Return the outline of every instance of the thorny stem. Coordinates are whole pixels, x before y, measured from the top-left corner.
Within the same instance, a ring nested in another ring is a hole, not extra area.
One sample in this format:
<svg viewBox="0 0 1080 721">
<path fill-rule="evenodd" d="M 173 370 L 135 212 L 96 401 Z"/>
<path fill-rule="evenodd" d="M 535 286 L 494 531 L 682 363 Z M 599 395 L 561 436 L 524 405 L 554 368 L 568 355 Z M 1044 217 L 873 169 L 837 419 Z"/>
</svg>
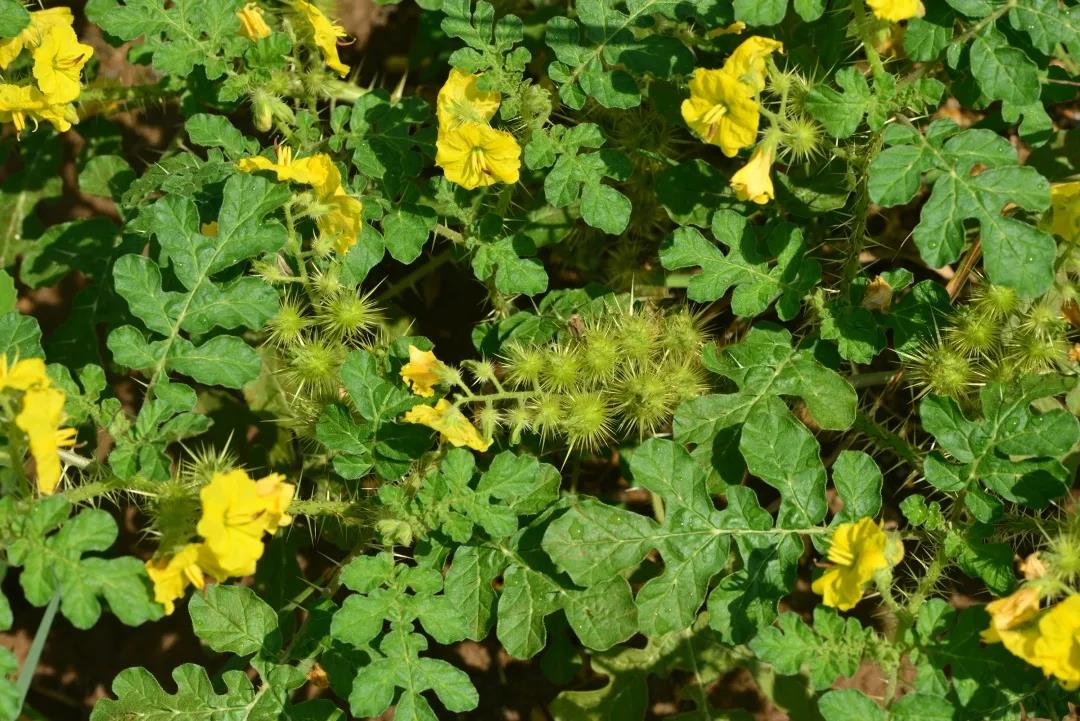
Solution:
<svg viewBox="0 0 1080 721">
<path fill-rule="evenodd" d="M 904 438 L 880 425 L 863 412 L 859 412 L 856 417 L 853 429 L 861 433 L 877 446 L 892 453 L 915 469 L 921 471 L 922 467 L 922 462 L 920 450 Z"/>
<path fill-rule="evenodd" d="M 419 280 L 453 259 L 452 248 L 448 248 L 437 254 L 431 256 L 422 264 L 393 284 L 375 298 L 377 303 L 382 304 L 414 286 Z M 448 232 L 454 233 L 448 229 L 444 229 Z M 437 226 L 436 232 L 440 232 Z"/>
<path fill-rule="evenodd" d="M 852 0 L 851 7 L 855 17 L 855 23 L 859 38 L 864 47 L 864 51 L 874 77 L 883 77 L 886 73 L 882 60 L 874 45 L 873 39 L 870 33 L 870 24 L 863 5 L 864 0 Z"/>
</svg>

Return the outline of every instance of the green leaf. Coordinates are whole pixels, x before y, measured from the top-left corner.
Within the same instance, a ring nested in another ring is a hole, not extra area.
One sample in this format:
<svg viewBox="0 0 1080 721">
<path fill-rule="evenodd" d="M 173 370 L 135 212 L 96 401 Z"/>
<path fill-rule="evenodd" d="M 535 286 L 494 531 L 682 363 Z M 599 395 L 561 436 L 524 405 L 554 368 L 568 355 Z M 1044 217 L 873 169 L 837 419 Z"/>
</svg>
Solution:
<svg viewBox="0 0 1080 721">
<path fill-rule="evenodd" d="M 185 374 L 207 384 L 239 387 L 257 377 L 261 364 L 256 352 L 237 336 L 220 335 L 198 344 L 183 337 L 180 333 L 203 334 L 214 329 L 259 328 L 276 312 L 278 294 L 258 277 L 240 275 L 222 283 L 212 278 L 252 257 L 275 251 L 285 243 L 286 231 L 279 223 L 264 218 L 289 197 L 287 188 L 247 174 L 230 176 L 224 187 L 216 238 L 201 234 L 199 211 L 191 200 L 175 195 L 167 195 L 147 209 L 147 227 L 157 238 L 170 269 L 183 291 L 164 290 L 159 262 L 137 254 L 119 258 L 113 272 L 116 290 L 127 302 L 133 314 L 163 339 L 151 341 L 129 325 L 112 331 L 108 342 L 117 362 L 135 368 L 153 368 L 155 375 L 166 369 Z"/>
<path fill-rule="evenodd" d="M 564 126 L 552 126 L 549 136 L 540 134 L 525 148 L 525 162 L 529 167 L 539 169 L 555 163 L 544 179 L 545 195 L 549 203 L 561 209 L 579 200 L 582 218 L 591 226 L 613 235 L 622 234 L 629 221 L 631 206 L 630 201 L 616 189 L 602 182 L 606 177 L 624 181 L 630 174 L 631 166 L 625 155 L 614 150 L 604 149 L 591 153 L 580 153 L 580 148 L 600 148 L 604 143 L 604 138 L 597 124 L 583 123 L 567 130 Z"/>
<path fill-rule="evenodd" d="M 199 113 L 190 117 L 185 123 L 185 129 L 191 141 L 197 145 L 208 148 L 222 148 L 230 159 L 235 160 L 245 156 L 256 155 L 259 151 L 259 145 L 257 141 L 247 138 L 226 118 L 222 116 Z"/>
<path fill-rule="evenodd" d="M 10 358 L 44 357 L 44 352 L 41 345 L 41 330 L 35 317 L 24 315 L 16 310 L 0 315 L 0 353 L 6 354 Z"/>
<path fill-rule="evenodd" d="M 812 687 L 819 691 L 831 687 L 838 678 L 855 676 L 864 655 L 869 650 L 873 632 L 864 628 L 856 618 L 842 618 L 833 610 L 819 606 L 814 609 L 812 627 L 803 622 L 799 615 L 788 611 L 780 615 L 775 626 L 763 629 L 748 645 L 761 660 L 772 665 L 779 674 L 789 675 L 808 673 Z"/>
<path fill-rule="evenodd" d="M 736 18 L 743 21 L 752 26 L 766 26 L 779 24 L 787 13 L 788 0 L 734 0 L 734 6 Z"/>
<path fill-rule="evenodd" d="M 902 697 L 889 707 L 890 721 L 956 721 L 956 712 L 952 705 L 944 698 L 921 693 L 911 693 Z"/>
<path fill-rule="evenodd" d="M 1037 66 L 1019 49 L 1008 46 L 1003 37 L 997 36 L 997 44 L 992 44 L 985 38 L 976 36 L 972 42 L 970 48 L 971 71 L 984 93 L 991 98 L 1019 105 L 1028 105 L 1038 101 L 1040 93 L 1040 86 Z"/>
<path fill-rule="evenodd" d="M 288 666 L 260 667 L 260 675 L 264 674 L 262 686 L 256 690 L 244 671 L 233 669 L 220 674 L 226 691 L 220 694 L 203 668 L 194 664 L 183 664 L 172 671 L 176 693 L 167 693 L 149 671 L 141 667 L 129 668 L 121 672 L 113 681 L 112 690 L 117 699 L 103 699 L 96 703 L 90 721 L 146 721 L 212 719 L 236 721 L 279 721 L 287 698 L 293 690 L 303 684 L 305 675 Z"/>
<path fill-rule="evenodd" d="M 1032 413 L 1031 404 L 1038 399 L 1063 393 L 1066 388 L 1053 377 L 1032 376 L 1012 386 L 989 384 L 980 392 L 983 419 L 970 421 L 952 399 L 930 396 L 921 403 L 920 412 L 924 428 L 936 437 L 941 448 L 959 463 L 950 464 L 933 456 L 927 477 L 951 490 L 969 488 L 979 480 L 989 490 L 1009 501 L 1037 508 L 1044 507 L 1067 490 L 1070 475 L 1061 461 L 1080 441 L 1080 423 L 1074 415 L 1062 408 L 1039 414 Z M 1011 455 L 1029 456 L 1026 460 L 1010 460 Z"/>
<path fill-rule="evenodd" d="M 30 24 L 30 13 L 16 0 L 0 0 L 0 38 L 13 38 Z"/>
<path fill-rule="evenodd" d="M 855 521 L 864 517 L 876 517 L 881 510 L 883 477 L 880 469 L 871 456 L 863 452 L 845 450 L 838 455 L 832 467 L 833 481 L 837 493 L 844 503 L 843 509 L 833 517 L 833 524 Z"/>
<path fill-rule="evenodd" d="M 807 109 L 822 125 L 831 136 L 838 138 L 847 138 L 857 130 L 872 101 L 872 96 L 869 85 L 860 71 L 855 68 L 844 68 L 836 73 L 835 82 L 844 92 L 839 92 L 825 85 L 815 85 L 806 99 Z"/>
<path fill-rule="evenodd" d="M 438 571 L 428 568 L 397 565 L 388 551 L 377 557 L 357 557 L 343 570 L 342 581 L 358 592 L 347 598 L 332 620 L 331 635 L 343 642 L 370 650 L 370 662 L 357 668 L 349 700 L 353 714 L 364 717 L 381 715 L 393 702 L 398 688 L 395 718 L 431 720 L 435 718 L 429 703 L 422 694 L 431 689 L 448 710 L 462 712 L 475 708 L 479 699 L 467 675 L 446 662 L 420 655 L 428 646 L 427 638 L 413 631 L 417 621 L 441 643 L 450 643 L 464 637 L 467 631 L 464 617 L 442 592 L 443 578 Z M 377 639 L 385 622 L 389 622 L 390 630 Z"/>
<path fill-rule="evenodd" d="M 76 628 L 85 629 L 95 625 L 102 611 L 102 600 L 107 602 L 112 612 L 126 625 L 136 625 L 161 617 L 160 607 L 153 601 L 149 583 L 142 562 L 132 557 L 106 559 L 85 554 L 107 550 L 117 537 L 116 524 L 108 513 L 95 509 L 86 509 L 69 518 L 70 505 L 63 496 L 52 496 L 33 504 L 27 512 L 13 513 L 11 507 L 0 509 L 0 515 L 9 515 L 14 525 L 14 539 L 7 548 L 10 562 L 24 566 L 19 580 L 27 600 L 35 606 L 45 606 L 57 592 L 61 598 L 60 610 Z"/>
<path fill-rule="evenodd" d="M 914 239 L 924 260 L 935 268 L 956 261 L 964 245 L 966 219 L 976 220 L 980 225 L 987 273 L 993 282 L 1010 286 L 1026 297 L 1033 297 L 1045 291 L 1052 282 L 1056 244 L 1048 234 L 1018 219 L 1002 215 L 1002 208 L 1011 203 L 1028 211 L 1041 211 L 1049 206 L 1049 184 L 1035 169 L 1016 165 L 1015 152 L 1007 140 L 988 130 L 972 129 L 960 131 L 950 121 L 936 121 L 929 126 L 925 137 L 904 135 L 901 144 L 886 148 L 870 165 L 869 193 L 874 201 L 887 206 L 907 203 L 918 190 L 923 173 L 937 171 L 930 197 L 922 210 L 920 221 L 914 231 Z M 976 164 L 986 168 L 977 174 L 971 173 Z"/>
<path fill-rule="evenodd" d="M 87 4 L 87 17 L 109 34 L 127 42 L 142 36 L 144 50 L 151 53 L 154 67 L 163 73 L 183 78 L 191 74 L 196 65 L 202 65 L 209 80 L 216 80 L 226 72 L 227 60 L 240 56 L 248 41 L 239 34 L 240 23 L 237 14 L 243 0 L 188 0 L 181 4 L 171 5 L 155 0 L 91 0 Z"/>
<path fill-rule="evenodd" d="M 129 187 L 136 176 L 129 163 L 119 155 L 96 155 L 88 159 L 78 177 L 79 189 L 84 193 L 95 195 L 119 201 Z"/>
<path fill-rule="evenodd" d="M 887 717 L 884 711 L 872 700 L 861 691 L 853 688 L 828 691 L 819 699 L 818 708 L 825 721 L 886 721 Z"/>
<path fill-rule="evenodd" d="M 42 225 L 35 212 L 37 205 L 42 201 L 61 196 L 63 185 L 59 170 L 62 157 L 57 137 L 48 133 L 37 133 L 24 138 L 19 144 L 18 153 L 25 167 L 23 171 L 8 174 L 0 185 L 0 264 L 2 268 L 10 267 L 18 254 L 26 248 L 26 240 L 38 237 L 42 231 Z"/>
<path fill-rule="evenodd" d="M 500 292 L 510 295 L 520 294 L 535 295 L 545 292 L 548 287 L 548 276 L 542 262 L 534 257 L 536 250 L 535 244 L 526 235 L 516 234 L 493 242 L 479 244 L 472 260 L 472 267 L 478 279 L 485 280 L 493 277 L 496 287 Z"/>
<path fill-rule="evenodd" d="M 364 350 L 356 350 L 351 352 L 342 365 L 341 376 L 343 384 L 353 404 L 362 417 L 377 424 L 389 421 L 410 409 L 420 401 L 408 390 L 403 381 L 397 382 L 388 381 L 380 371 L 375 356 Z"/>
<path fill-rule="evenodd" d="M 820 278 L 820 267 L 817 262 L 806 257 L 802 234 L 797 227 L 784 223 L 772 224 L 766 228 L 763 241 L 744 217 L 732 211 L 720 210 L 712 216 L 712 234 L 730 250 L 727 255 L 693 228 L 679 227 L 662 245 L 660 255 L 664 267 L 675 270 L 691 267 L 701 267 L 701 273 L 690 278 L 687 296 L 698 302 L 718 300 L 733 286 L 732 309 L 737 316 L 750 317 L 761 314 L 775 301 L 780 319 L 792 319 L 800 310 L 802 299 Z M 776 260 L 770 268 L 770 259 Z"/>
<path fill-rule="evenodd" d="M 222 653 L 232 653 L 242 656 L 250 655 L 265 648 L 273 652 L 281 640 L 272 637 L 277 634 L 278 624 L 276 612 L 252 590 L 246 587 L 217 584 L 207 588 L 205 593 L 193 595 L 188 605 L 188 609 L 196 635 L 215 651 Z"/>
</svg>

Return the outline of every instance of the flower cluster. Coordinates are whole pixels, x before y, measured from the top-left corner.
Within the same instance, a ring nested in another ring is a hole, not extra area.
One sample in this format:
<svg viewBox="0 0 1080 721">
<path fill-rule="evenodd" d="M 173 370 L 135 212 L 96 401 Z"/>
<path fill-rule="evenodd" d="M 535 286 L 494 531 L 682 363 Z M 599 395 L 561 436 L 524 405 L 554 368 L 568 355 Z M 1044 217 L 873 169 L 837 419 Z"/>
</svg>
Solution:
<svg viewBox="0 0 1080 721">
<path fill-rule="evenodd" d="M 519 180 L 521 148 L 512 133 L 492 128 L 489 124 L 500 106 L 501 98 L 498 92 L 480 90 L 477 85 L 478 77 L 453 68 L 437 99 L 438 132 L 436 164 L 443 169 L 448 180 L 470 190 L 500 182 L 512 184 Z"/>
<path fill-rule="evenodd" d="M 31 13 L 29 25 L 14 37 L 0 40 L 0 69 L 7 71 L 10 66 L 17 61 L 24 50 L 29 50 L 32 59 L 31 76 L 26 83 L 0 83 L 0 122 L 13 122 L 18 135 L 26 128 L 28 118 L 36 121 L 48 121 L 60 132 L 66 131 L 79 120 L 73 104 L 81 92 L 81 71 L 93 54 L 93 48 L 80 42 L 73 29 L 73 16 L 70 8 L 58 7 Z"/>
<path fill-rule="evenodd" d="M 1080 594 L 1072 594 L 1048 608 L 1041 610 L 1041 595 L 1038 586 L 1026 585 L 1010 595 L 987 604 L 986 609 L 991 618 L 990 626 L 982 633 L 982 641 L 989 643 L 1002 643 L 1012 654 L 1041 669 L 1049 677 L 1055 677 L 1068 690 L 1080 689 Z"/>
<path fill-rule="evenodd" d="M 189 585 L 202 590 L 208 576 L 217 581 L 253 574 L 264 549 L 263 536 L 267 533 L 272 534 L 292 520 L 286 512 L 296 490 L 292 484 L 284 483 L 281 474 L 271 474 L 255 482 L 242 468 L 226 472 L 217 472 L 200 492 L 202 514 L 196 529 L 203 541 L 186 543 L 175 554 L 148 561 L 145 566 L 155 588 L 155 599 L 164 606 L 167 615 L 173 612 L 176 600 L 181 599 Z"/>
<path fill-rule="evenodd" d="M 686 123 L 704 142 L 718 146 L 729 157 L 734 157 L 740 150 L 753 144 L 757 137 L 760 118 L 760 94 L 766 85 L 767 61 L 774 52 L 783 51 L 783 43 L 767 38 L 753 35 L 739 45 L 720 69 L 696 68 L 689 83 L 690 97 L 682 103 L 681 112 Z M 731 184 L 739 199 L 764 204 L 773 198 L 774 191 L 769 172 L 776 153 L 776 139 L 767 139 L 759 144 L 749 162 L 732 177 Z"/>
<path fill-rule="evenodd" d="M 486 439 L 461 411 L 457 404 L 442 398 L 433 406 L 418 404 L 408 411 L 403 418 L 405 422 L 423 425 L 439 432 L 444 439 L 456 447 L 467 447 L 480 452 L 486 451 L 493 442 L 490 438 Z M 432 397 L 435 392 L 434 386 L 442 380 L 448 369 L 431 351 L 422 351 L 414 346 L 409 345 L 410 361 L 401 368 L 400 375 L 417 396 Z"/>
<path fill-rule="evenodd" d="M 46 373 L 44 361 L 38 358 L 20 360 L 9 367 L 6 356 L 0 356 L 0 391 L 14 390 L 22 392 L 20 409 L 14 418 L 14 425 L 25 434 L 30 453 L 35 462 L 37 490 L 44 495 L 50 495 L 55 491 L 62 477 L 63 471 L 59 456 L 59 449 L 75 445 L 76 429 L 62 427 L 64 416 L 65 394 L 53 386 Z"/>
<path fill-rule="evenodd" d="M 812 585 L 812 590 L 822 596 L 824 605 L 848 611 L 857 604 L 862 596 L 864 586 L 872 580 L 876 574 L 898 563 L 902 554 L 902 547 L 896 546 L 896 551 L 889 547 L 888 538 L 882 527 L 870 518 L 866 517 L 852 523 L 842 523 L 837 526 L 832 537 L 827 557 L 832 564 Z"/>
<path fill-rule="evenodd" d="M 362 228 L 362 201 L 346 192 L 343 186 L 341 173 L 328 155 L 322 153 L 295 159 L 290 148 L 280 145 L 276 150 L 276 162 L 262 156 L 241 159 L 238 163 L 239 169 L 245 172 L 260 170 L 274 171 L 278 180 L 282 182 L 291 182 L 310 186 L 314 191 L 314 199 L 309 205 L 308 213 L 314 218 L 322 240 L 332 245 L 338 253 L 344 254 L 356 243 Z"/>
</svg>

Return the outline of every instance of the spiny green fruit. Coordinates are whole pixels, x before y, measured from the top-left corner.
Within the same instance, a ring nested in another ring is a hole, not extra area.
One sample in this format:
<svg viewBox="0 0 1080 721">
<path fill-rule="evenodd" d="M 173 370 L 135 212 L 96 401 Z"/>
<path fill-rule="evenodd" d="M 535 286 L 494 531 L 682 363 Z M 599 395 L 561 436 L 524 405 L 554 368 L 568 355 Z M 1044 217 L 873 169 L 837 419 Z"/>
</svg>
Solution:
<svg viewBox="0 0 1080 721">
<path fill-rule="evenodd" d="M 581 366 L 584 376 L 590 383 L 597 384 L 607 381 L 614 377 L 621 361 L 621 353 L 618 340 L 609 328 L 601 326 L 587 330 L 583 339 L 580 350 Z"/>
<path fill-rule="evenodd" d="M 707 336 L 701 325 L 701 319 L 686 309 L 682 309 L 665 317 L 660 321 L 661 329 L 660 344 L 666 350 L 678 356 L 697 355 L 707 340 Z"/>
<path fill-rule="evenodd" d="M 565 414 L 560 427 L 571 448 L 581 448 L 591 452 L 610 440 L 613 414 L 611 406 L 600 392 L 582 392 L 567 396 L 563 403 Z"/>
<path fill-rule="evenodd" d="M 1052 370 L 1058 363 L 1066 360 L 1069 348 L 1068 344 L 1063 338 L 1044 335 L 1025 328 L 1012 336 L 1007 349 L 1007 357 L 1020 374 L 1035 373 L 1042 373 Z"/>
<path fill-rule="evenodd" d="M 563 398 L 560 394 L 548 393 L 543 393 L 532 399 L 530 410 L 532 414 L 532 427 L 545 441 L 555 437 L 562 425 L 564 416 L 563 405 Z"/>
<path fill-rule="evenodd" d="M 1009 287 L 985 283 L 976 287 L 972 294 L 971 303 L 978 311 L 994 318 L 1002 319 L 1008 317 L 1019 309 L 1021 300 L 1015 290 Z"/>
<path fill-rule="evenodd" d="M 1066 324 L 1059 309 L 1048 302 L 1040 302 L 1034 304 L 1022 314 L 1019 325 L 1022 332 L 1045 339 L 1063 339 L 1066 329 Z"/>
<path fill-rule="evenodd" d="M 338 343 L 320 336 L 316 336 L 291 349 L 287 367 L 289 374 L 299 388 L 314 394 L 325 394 L 332 393 L 337 390 L 339 369 L 345 355 L 345 349 Z"/>
<path fill-rule="evenodd" d="M 540 381 L 542 387 L 555 391 L 568 391 L 579 386 L 583 379 L 581 360 L 579 353 L 575 348 L 559 346 L 553 346 L 546 351 L 544 368 Z"/>
<path fill-rule="evenodd" d="M 371 335 L 383 321 L 383 314 L 371 298 L 371 294 L 361 294 L 353 289 L 342 287 L 327 294 L 320 299 L 316 314 L 316 319 L 322 331 L 327 337 L 347 343 L 352 342 Z"/>
<path fill-rule="evenodd" d="M 627 374 L 622 378 L 613 394 L 625 428 L 643 436 L 653 432 L 665 424 L 670 418 L 673 411 L 673 397 L 670 379 L 664 377 L 655 369 L 644 370 L 638 369 Z"/>
<path fill-rule="evenodd" d="M 954 325 L 947 331 L 946 337 L 955 349 L 970 355 L 978 355 L 982 356 L 992 352 L 998 348 L 1001 335 L 1001 321 L 989 314 L 980 311 L 976 307 L 968 306 L 958 311 L 953 320 Z"/>
<path fill-rule="evenodd" d="M 799 163 L 808 161 L 822 154 L 823 145 L 823 134 L 821 126 L 812 119 L 799 115 L 784 123 L 783 133 L 780 143 L 790 151 L 793 160 Z"/>
<path fill-rule="evenodd" d="M 701 366 L 697 356 L 690 358 L 684 357 L 680 358 L 673 355 L 668 357 L 656 372 L 665 379 L 672 395 L 675 405 L 682 401 L 694 399 L 709 392 L 709 386 L 707 374 Z"/>
<path fill-rule="evenodd" d="M 913 386 L 920 387 L 921 391 L 956 398 L 962 398 L 968 394 L 976 380 L 975 366 L 970 358 L 966 354 L 938 341 L 922 348 L 907 358 L 909 369 L 909 377 Z"/>
<path fill-rule="evenodd" d="M 645 363 L 659 350 L 658 341 L 659 330 L 658 325 L 652 313 L 647 310 L 632 314 L 628 313 L 617 317 L 614 321 L 614 329 L 617 334 L 620 346 L 627 361 L 635 363 Z"/>
<path fill-rule="evenodd" d="M 515 388 L 534 387 L 539 384 L 545 370 L 547 361 L 544 349 L 515 342 L 507 345 L 500 360 L 504 369 L 507 381 Z"/>
<path fill-rule="evenodd" d="M 286 296 L 281 300 L 277 313 L 267 322 L 268 341 L 272 344 L 282 348 L 296 345 L 302 342 L 305 334 L 312 324 L 311 319 L 306 315 L 303 303 L 297 298 Z"/>
</svg>

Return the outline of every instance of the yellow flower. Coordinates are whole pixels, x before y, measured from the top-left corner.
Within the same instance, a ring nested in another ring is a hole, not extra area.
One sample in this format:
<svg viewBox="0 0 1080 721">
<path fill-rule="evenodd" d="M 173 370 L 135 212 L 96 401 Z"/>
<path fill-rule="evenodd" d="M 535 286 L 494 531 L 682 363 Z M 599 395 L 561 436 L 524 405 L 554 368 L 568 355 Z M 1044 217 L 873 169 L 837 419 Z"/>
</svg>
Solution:
<svg viewBox="0 0 1080 721">
<path fill-rule="evenodd" d="M 470 190 L 500 182 L 511 184 L 516 183 L 519 178 L 521 148 L 512 134 L 477 123 L 467 123 L 456 128 L 440 132 L 436 144 L 437 151 L 436 164 L 443 169 L 448 180 Z"/>
<path fill-rule="evenodd" d="M 146 562 L 145 566 L 147 573 L 154 585 L 155 601 L 163 605 L 166 615 L 171 615 L 175 609 L 175 601 L 184 597 L 187 586 L 191 585 L 200 590 L 205 587 L 204 569 L 199 565 L 200 556 L 206 554 L 202 544 L 188 543 L 176 555 Z"/>
<path fill-rule="evenodd" d="M 208 237 L 217 237 L 219 232 L 219 225 L 217 221 L 212 221 L 210 222 L 201 224 L 200 229 L 201 234 Z"/>
<path fill-rule="evenodd" d="M 405 414 L 403 421 L 424 425 L 437 431 L 455 447 L 467 447 L 482 452 L 486 451 L 493 441 L 483 439 L 477 429 L 461 412 L 458 408 L 445 399 L 440 399 L 435 406 L 417 405 Z"/>
<path fill-rule="evenodd" d="M 0 40 L 0 69 L 6 69 L 18 56 L 24 48 L 35 48 L 40 44 L 43 36 L 51 28 L 55 26 L 64 26 L 71 27 L 74 20 L 71 10 L 66 7 L 57 7 L 43 10 L 32 12 L 29 25 L 14 37 Z"/>
<path fill-rule="evenodd" d="M 294 159 L 291 148 L 279 145 L 276 149 L 276 163 L 262 156 L 256 156 L 239 160 L 237 166 L 241 171 L 248 172 L 259 170 L 274 170 L 279 181 L 284 182 L 290 181 L 309 185 L 315 188 L 321 194 L 325 194 L 332 180 L 331 173 L 336 174 L 336 184 L 340 186 L 340 176 L 328 155 L 320 154 Z M 331 193 L 334 188 L 329 187 Z"/>
<path fill-rule="evenodd" d="M 500 106 L 500 93 L 493 91 L 480 91 L 477 87 L 477 76 L 452 68 L 447 80 L 438 93 L 437 102 L 437 112 L 440 130 L 449 130 L 470 122 L 485 124 L 494 116 Z"/>
<path fill-rule="evenodd" d="M 333 239 L 334 247 L 339 254 L 344 254 L 356 243 L 362 228 L 362 202 L 358 199 L 347 194 L 339 186 L 339 191 L 333 195 L 321 199 L 326 205 L 329 211 L 315 219 L 322 235 Z"/>
<path fill-rule="evenodd" d="M 764 89 L 766 84 L 766 59 L 775 51 L 783 52 L 783 46 L 782 42 L 759 36 L 751 36 L 741 43 L 725 62 L 723 70 L 729 73 L 758 92 Z"/>
<path fill-rule="evenodd" d="M 326 17 L 319 8 L 308 2 L 297 0 L 294 5 L 298 12 L 305 16 L 313 31 L 315 44 L 322 54 L 326 65 L 343 77 L 349 72 L 350 67 L 342 63 L 339 57 L 337 47 L 337 40 L 347 35 L 343 28 Z"/>
<path fill-rule="evenodd" d="M 1047 675 L 1056 677 L 1064 688 L 1071 691 L 1080 688 L 1080 594 L 1073 594 L 1054 606 L 1044 613 L 1038 622 L 1039 636 L 1035 644 L 1035 653 L 1039 660 L 1042 668 Z"/>
<path fill-rule="evenodd" d="M 925 8 L 920 0 L 866 0 L 867 4 L 878 19 L 897 22 L 916 17 L 922 17 L 925 13 Z"/>
<path fill-rule="evenodd" d="M 249 2 L 236 12 L 241 24 L 240 34 L 251 40 L 256 41 L 267 37 L 271 34 L 271 30 L 265 21 L 263 13 L 256 3 Z"/>
<path fill-rule="evenodd" d="M 38 491 L 44 495 L 49 495 L 54 492 L 62 476 L 62 468 L 59 456 L 59 448 L 73 445 L 75 440 L 75 429 L 60 429 L 64 416 L 65 395 L 61 391 L 46 387 L 31 387 L 23 396 L 22 409 L 15 419 L 16 425 L 27 434 L 31 454 L 35 460 Z"/>
<path fill-rule="evenodd" d="M 65 25 L 54 25 L 44 35 L 41 43 L 33 52 L 33 74 L 41 91 L 48 99 L 50 104 L 61 104 L 71 102 L 79 96 L 81 90 L 80 81 L 81 70 L 93 54 L 93 47 L 80 43 L 73 29 Z"/>
<path fill-rule="evenodd" d="M 1051 203 L 1052 215 L 1050 227 L 1051 232 L 1067 240 L 1074 242 L 1080 242 L 1080 181 L 1056 184 L 1051 187 Z"/>
<path fill-rule="evenodd" d="M 986 605 L 986 610 L 991 618 L 990 626 L 981 633 L 982 640 L 987 643 L 1003 642 L 1003 634 L 1007 634 L 1036 618 L 1039 614 L 1040 596 L 1037 588 L 1026 586 L 1008 596 L 991 602 Z"/>
<path fill-rule="evenodd" d="M 257 483 L 241 468 L 230 471 L 214 473 L 210 483 L 201 489 L 202 515 L 196 530 L 204 538 L 208 548 L 216 558 L 218 566 L 227 576 L 245 576 L 254 573 L 257 562 L 263 552 L 263 533 L 284 523 L 280 497 L 264 485 L 262 495 Z"/>
<path fill-rule="evenodd" d="M 266 508 L 266 530 L 273 535 L 280 527 L 288 525 L 292 522 L 292 516 L 288 515 L 287 510 L 294 496 L 295 486 L 284 482 L 284 476 L 275 473 L 263 478 L 256 482 L 256 492 Z"/>
<path fill-rule="evenodd" d="M 0 122 L 13 122 L 18 136 L 25 129 L 28 116 L 36 121 L 42 120 L 50 122 L 59 133 L 69 130 L 72 124 L 79 121 L 72 105 L 64 103 L 54 105 L 44 93 L 32 86 L 21 86 L 9 84 L 0 84 Z"/>
<path fill-rule="evenodd" d="M 400 370 L 401 377 L 412 389 L 415 394 L 424 397 L 430 397 L 434 395 L 434 385 L 440 381 L 440 374 L 443 364 L 431 351 L 422 351 L 410 343 L 408 348 L 410 360 Z"/>
<path fill-rule="evenodd" d="M 707 143 L 718 145 L 728 158 L 735 156 L 739 150 L 752 144 L 756 138 L 759 121 L 759 111 L 757 103 L 753 100 L 754 90 L 729 73 L 722 70 L 697 68 L 694 73 L 689 84 L 691 96 L 682 103 L 681 110 L 684 120 L 691 129 Z"/>
<path fill-rule="evenodd" d="M 47 375 L 44 361 L 39 358 L 31 358 L 18 361 L 9 367 L 6 355 L 0 355 L 0 391 L 10 388 L 25 391 L 35 386 L 49 387 L 51 383 Z"/>
<path fill-rule="evenodd" d="M 881 527 L 870 518 L 863 518 L 854 523 L 843 523 L 836 527 L 827 556 L 834 565 L 825 571 L 812 585 L 812 590 L 822 596 L 825 605 L 843 610 L 850 610 L 861 600 L 863 586 L 872 579 L 876 572 L 890 565 L 885 552 L 887 538 Z"/>
<path fill-rule="evenodd" d="M 735 173 L 730 182 L 739 200 L 745 201 L 749 200 L 757 204 L 765 204 L 774 198 L 774 188 L 770 175 L 772 164 L 775 158 L 775 146 L 764 143 L 759 145 L 745 166 Z"/>
</svg>

